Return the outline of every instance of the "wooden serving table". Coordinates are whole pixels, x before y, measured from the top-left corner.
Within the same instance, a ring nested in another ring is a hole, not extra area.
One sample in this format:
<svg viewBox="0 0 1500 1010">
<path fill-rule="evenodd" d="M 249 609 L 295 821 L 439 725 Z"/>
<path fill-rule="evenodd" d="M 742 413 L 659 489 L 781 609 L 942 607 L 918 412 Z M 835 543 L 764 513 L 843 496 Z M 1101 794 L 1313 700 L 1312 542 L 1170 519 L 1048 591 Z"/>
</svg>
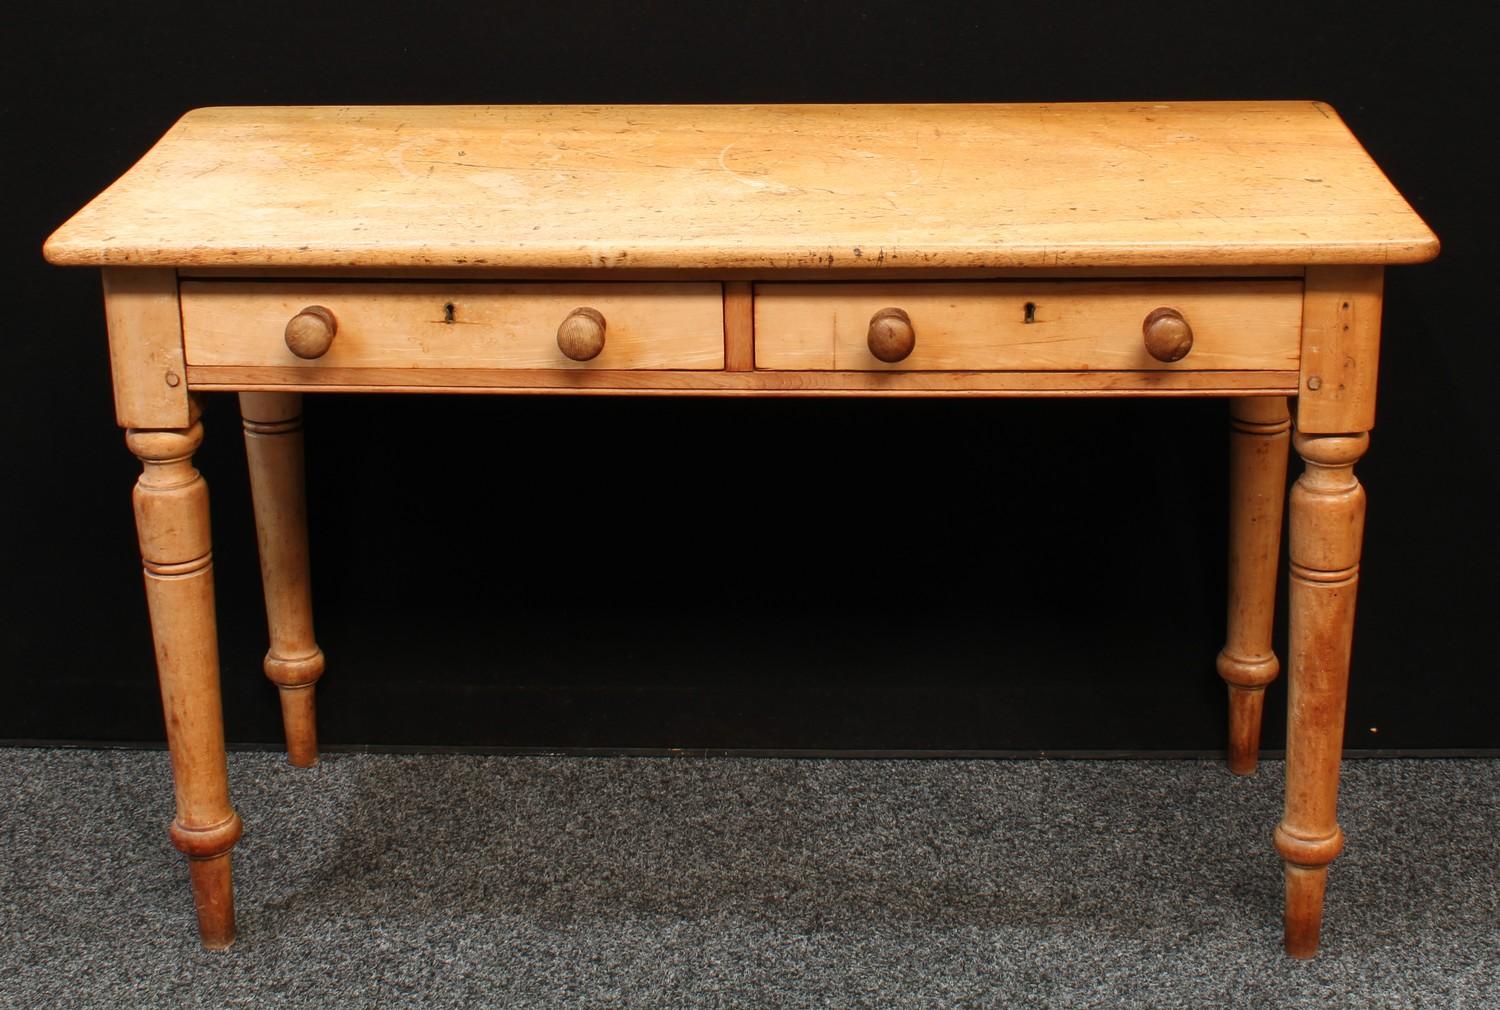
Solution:
<svg viewBox="0 0 1500 1010">
<path fill-rule="evenodd" d="M 1271 641 L 1288 442 L 1306 464 L 1290 492 L 1290 632 L 1285 814 L 1273 837 L 1285 867 L 1287 952 L 1308 957 L 1317 949 L 1327 868 L 1343 844 L 1335 813 L 1365 495 L 1353 472 L 1373 425 L 1384 266 L 1432 259 L 1439 244 L 1327 105 L 1308 102 L 1061 105 L 207 108 L 187 113 L 137 165 L 48 239 L 50 262 L 102 268 L 117 417 L 143 467 L 134 498 L 176 793 L 172 841 L 188 858 L 203 944 L 223 948 L 235 937 L 229 854 L 242 829 L 229 797 L 222 723 L 206 484 L 192 463 L 202 437 L 197 394 L 235 390 L 242 406 L 271 639 L 264 670 L 279 689 L 291 763 L 315 761 L 314 685 L 325 667 L 311 621 L 300 404 L 302 393 L 367 391 L 758 396 L 1213 396 L 1229 398 L 1232 487 L 1227 642 L 1216 663 L 1229 691 L 1229 769 L 1255 769 L 1264 690 L 1279 672 Z"/>
</svg>

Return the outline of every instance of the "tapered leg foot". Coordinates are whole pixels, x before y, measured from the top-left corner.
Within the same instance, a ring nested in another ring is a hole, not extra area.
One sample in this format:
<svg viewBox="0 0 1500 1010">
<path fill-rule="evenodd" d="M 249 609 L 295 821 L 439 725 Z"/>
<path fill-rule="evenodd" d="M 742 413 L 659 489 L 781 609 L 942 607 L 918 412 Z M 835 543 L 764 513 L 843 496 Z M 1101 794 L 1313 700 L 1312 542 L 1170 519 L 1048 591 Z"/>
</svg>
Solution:
<svg viewBox="0 0 1500 1010">
<path fill-rule="evenodd" d="M 1257 769 L 1265 693 L 1264 687 L 1248 687 L 1231 683 L 1228 687 L 1229 722 L 1229 738 L 1226 763 L 1229 771 L 1237 775 L 1250 775 Z M 1274 679 L 1278 671 L 1273 663 L 1267 675 L 1268 679 Z M 1235 672 L 1243 673 L 1243 669 Z"/>
<path fill-rule="evenodd" d="M 1286 864 L 1286 950 L 1291 956 L 1310 957 L 1317 951 L 1327 868 L 1344 846 L 1336 814 L 1356 594 L 1366 497 L 1352 469 L 1368 446 L 1368 434 L 1306 435 L 1298 432 L 1293 443 L 1307 465 L 1290 494 L 1290 607 L 1285 810 L 1275 833 L 1275 845 Z"/>
<path fill-rule="evenodd" d="M 1307 867 L 1287 863 L 1284 868 L 1285 882 L 1284 948 L 1289 956 L 1306 959 L 1315 956 L 1319 945 L 1324 899 L 1328 870 L 1327 866 Z"/>
<path fill-rule="evenodd" d="M 173 844 L 188 857 L 201 936 L 206 947 L 223 948 L 234 940 L 234 916 L 229 854 L 242 832 L 240 819 L 230 805 L 220 692 L 207 487 L 191 460 L 204 435 L 194 410 L 191 426 L 180 430 L 128 430 L 126 442 L 144 466 L 133 496 L 178 811 L 169 831 Z"/>
<path fill-rule="evenodd" d="M 189 859 L 190 876 L 199 925 L 202 945 L 208 949 L 225 949 L 232 945 L 236 936 L 236 930 L 230 853 L 213 857 Z"/>
<path fill-rule="evenodd" d="M 309 767 L 316 763 L 318 755 L 314 687 L 310 684 L 304 687 L 289 687 L 277 685 L 282 714 L 288 762 L 296 767 Z"/>
<path fill-rule="evenodd" d="M 300 395 L 283 393 L 241 393 L 240 398 L 271 645 L 263 663 L 266 675 L 278 687 L 289 763 L 298 766 L 312 766 L 318 757 L 314 685 L 325 669 L 324 655 L 314 640 L 305 494 L 304 457 Z"/>
<path fill-rule="evenodd" d="M 1218 656 L 1217 669 L 1229 692 L 1228 768 L 1235 774 L 1250 774 L 1257 767 L 1265 689 L 1277 676 L 1281 667 L 1271 647 L 1290 431 L 1287 401 L 1282 397 L 1245 397 L 1231 400 L 1229 583 L 1226 644 Z"/>
</svg>

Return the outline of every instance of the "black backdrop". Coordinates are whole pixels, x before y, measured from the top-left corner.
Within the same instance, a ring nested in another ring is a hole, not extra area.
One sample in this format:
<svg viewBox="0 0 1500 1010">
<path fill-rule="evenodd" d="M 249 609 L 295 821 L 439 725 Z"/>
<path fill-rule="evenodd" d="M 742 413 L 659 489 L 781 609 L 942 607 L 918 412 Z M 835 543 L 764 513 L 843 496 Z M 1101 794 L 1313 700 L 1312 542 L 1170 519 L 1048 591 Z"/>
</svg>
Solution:
<svg viewBox="0 0 1500 1010">
<path fill-rule="evenodd" d="M 309 397 L 307 412 L 317 623 L 331 666 L 320 688 L 322 737 L 329 743 L 508 746 L 907 749 L 1209 749 L 1223 746 L 1223 692 L 1212 668 L 1223 625 L 1225 412 L 1221 401 L 965 402 Z M 125 169 L 187 108 L 218 103 L 695 102 L 1319 98 L 1333 103 L 1445 243 L 1438 262 L 1390 271 L 1379 424 L 1361 473 L 1371 498 L 1348 739 L 1351 748 L 1446 749 L 1500 746 L 1495 649 L 1496 444 L 1484 369 L 1493 335 L 1494 173 L 1470 149 L 1490 128 L 1491 34 L 1434 4 L 1381 11 L 1367 3 L 936 4 L 741 3 L 202 4 L 29 4 L 10 7 L 3 121 L 3 263 L 10 323 L 5 346 L 1 739 L 156 740 L 162 737 L 128 496 L 137 469 L 114 428 L 97 273 L 46 267 L 38 252 L 47 232 Z M 226 713 L 231 742 L 277 740 L 275 695 L 258 670 L 265 639 L 242 450 L 232 396 L 208 396 L 201 466 L 212 484 Z M 1281 682 L 1268 700 L 1267 746 L 1281 744 Z"/>
</svg>

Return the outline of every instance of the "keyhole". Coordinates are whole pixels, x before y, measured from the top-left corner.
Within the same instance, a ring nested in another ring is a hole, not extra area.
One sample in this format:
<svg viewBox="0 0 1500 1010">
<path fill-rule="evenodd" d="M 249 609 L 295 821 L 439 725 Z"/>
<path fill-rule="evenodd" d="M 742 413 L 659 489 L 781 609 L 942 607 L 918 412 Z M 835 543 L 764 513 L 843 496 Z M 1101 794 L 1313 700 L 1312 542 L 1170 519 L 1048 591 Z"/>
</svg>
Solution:
<svg viewBox="0 0 1500 1010">
<path fill-rule="evenodd" d="M 1033 302 L 1026 302 L 1023 308 L 1023 322 L 1026 324 L 1031 324 L 1035 322 L 1035 313 L 1036 307 Z"/>
<path fill-rule="evenodd" d="M 443 308 L 444 316 L 444 322 L 452 325 L 455 321 L 455 307 L 452 301 L 444 304 Z"/>
</svg>

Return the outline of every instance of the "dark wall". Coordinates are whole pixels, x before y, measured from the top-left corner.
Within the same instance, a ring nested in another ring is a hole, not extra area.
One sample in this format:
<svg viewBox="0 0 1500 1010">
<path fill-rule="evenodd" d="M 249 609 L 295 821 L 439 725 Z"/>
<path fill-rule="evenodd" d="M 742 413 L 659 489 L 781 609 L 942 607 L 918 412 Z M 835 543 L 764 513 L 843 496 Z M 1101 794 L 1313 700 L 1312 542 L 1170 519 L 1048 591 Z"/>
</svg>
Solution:
<svg viewBox="0 0 1500 1010">
<path fill-rule="evenodd" d="M 1223 745 L 1223 694 L 1212 668 L 1223 625 L 1225 412 L 1221 401 L 834 401 L 323 397 L 307 402 L 318 633 L 331 662 L 320 693 L 324 740 L 347 743 L 919 749 L 1213 748 Z M 1494 173 L 1471 152 L 1492 84 L 1491 33 L 1434 4 L 1382 11 L 1367 4 L 1052 3 L 1029 4 L 396 4 L 32 4 L 10 9 L 4 106 L 3 264 L 8 291 L 3 509 L 0 738 L 142 740 L 162 737 L 128 496 L 137 469 L 114 426 L 97 273 L 46 267 L 38 252 L 47 233 L 124 170 L 187 108 L 218 103 L 697 102 L 1317 98 L 1333 103 L 1445 243 L 1437 263 L 1390 272 L 1379 425 L 1361 473 L 1371 497 L 1348 741 L 1355 748 L 1500 747 L 1500 690 L 1489 626 L 1496 609 L 1496 442 L 1484 366 L 1493 360 Z M 209 396 L 201 467 L 212 482 L 226 711 L 231 741 L 273 741 L 279 734 L 274 694 L 258 672 L 265 639 L 243 458 L 232 396 Z M 1271 695 L 1266 743 L 1280 745 L 1282 684 Z"/>
</svg>

